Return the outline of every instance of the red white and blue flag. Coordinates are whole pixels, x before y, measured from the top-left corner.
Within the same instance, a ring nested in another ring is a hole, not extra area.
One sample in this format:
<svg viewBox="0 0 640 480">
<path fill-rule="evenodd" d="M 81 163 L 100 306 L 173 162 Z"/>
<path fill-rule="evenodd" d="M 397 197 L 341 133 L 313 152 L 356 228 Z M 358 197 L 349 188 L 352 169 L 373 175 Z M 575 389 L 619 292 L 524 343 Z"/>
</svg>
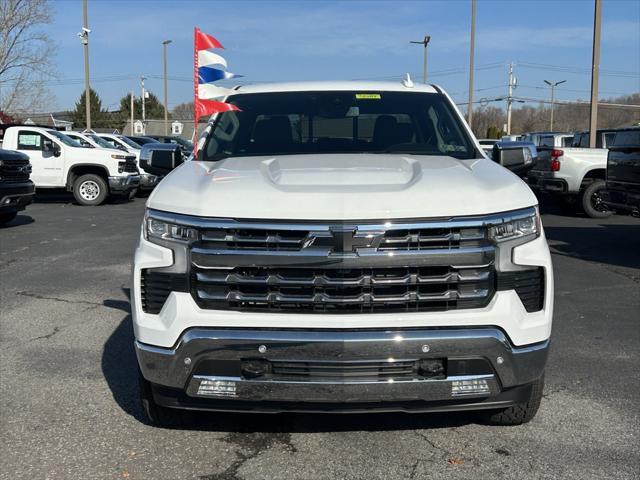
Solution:
<svg viewBox="0 0 640 480">
<path fill-rule="evenodd" d="M 239 110 L 236 106 L 214 99 L 224 98 L 234 91 L 229 89 L 212 84 L 219 80 L 224 80 L 242 76 L 227 71 L 227 61 L 221 56 L 211 50 L 224 48 L 218 40 L 211 36 L 202 32 L 196 26 L 194 34 L 194 107 L 195 125 L 197 126 L 199 117 L 210 115 L 216 113 Z"/>
</svg>

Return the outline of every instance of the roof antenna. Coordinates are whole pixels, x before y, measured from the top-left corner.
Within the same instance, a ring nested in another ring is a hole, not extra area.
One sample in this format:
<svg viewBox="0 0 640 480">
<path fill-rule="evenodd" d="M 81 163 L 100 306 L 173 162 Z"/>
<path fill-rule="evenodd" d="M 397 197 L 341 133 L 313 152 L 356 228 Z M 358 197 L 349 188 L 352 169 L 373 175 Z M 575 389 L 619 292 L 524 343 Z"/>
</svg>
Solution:
<svg viewBox="0 0 640 480">
<path fill-rule="evenodd" d="M 403 79 L 402 83 L 404 87 L 409 88 L 413 88 L 414 86 L 414 84 L 411 78 L 409 73 L 406 73 L 406 77 Z"/>
</svg>

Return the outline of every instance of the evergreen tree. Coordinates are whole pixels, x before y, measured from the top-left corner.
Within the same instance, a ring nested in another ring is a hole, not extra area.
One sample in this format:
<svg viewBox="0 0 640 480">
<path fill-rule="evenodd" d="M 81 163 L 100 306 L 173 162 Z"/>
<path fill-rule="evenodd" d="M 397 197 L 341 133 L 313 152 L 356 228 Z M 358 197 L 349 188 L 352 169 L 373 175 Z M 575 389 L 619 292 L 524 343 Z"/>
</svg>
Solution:
<svg viewBox="0 0 640 480">
<path fill-rule="evenodd" d="M 95 90 L 90 89 L 89 95 L 90 101 L 90 107 L 92 128 L 105 128 L 110 126 L 110 121 L 109 114 L 102 107 L 102 103 L 100 98 Z M 72 120 L 76 129 L 82 129 L 86 128 L 86 105 L 85 92 L 83 91 L 75 105 L 74 111 L 72 113 Z"/>
<path fill-rule="evenodd" d="M 145 118 L 148 119 L 156 119 L 154 120 L 164 119 L 164 106 L 154 94 L 148 91 L 149 97 L 145 99 Z M 129 93 L 120 99 L 120 110 L 124 124 L 131 115 L 131 94 Z M 142 119 L 142 103 L 140 97 L 134 95 L 134 116 L 136 120 Z M 171 118 L 170 113 L 168 118 Z"/>
</svg>

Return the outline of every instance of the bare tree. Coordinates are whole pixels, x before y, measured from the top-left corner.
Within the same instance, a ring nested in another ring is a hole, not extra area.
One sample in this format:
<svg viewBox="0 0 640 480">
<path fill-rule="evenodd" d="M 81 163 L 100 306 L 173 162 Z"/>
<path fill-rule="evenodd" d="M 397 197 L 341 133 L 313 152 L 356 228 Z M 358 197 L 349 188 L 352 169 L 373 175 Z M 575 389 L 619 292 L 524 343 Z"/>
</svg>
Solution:
<svg viewBox="0 0 640 480">
<path fill-rule="evenodd" d="M 172 111 L 172 117 L 176 119 L 183 120 L 193 120 L 194 116 L 194 102 L 188 102 L 186 103 L 182 103 L 175 106 Z"/>
<path fill-rule="evenodd" d="M 0 0 L 0 110 L 17 113 L 38 110 L 52 99 L 47 93 L 43 79 L 51 74 L 53 46 L 51 39 L 40 29 L 51 22 L 51 14 L 47 0 Z"/>
<path fill-rule="evenodd" d="M 600 105 L 598 113 L 598 128 L 612 128 L 640 124 L 640 108 L 628 107 L 632 105 L 640 105 L 640 93 L 600 100 L 606 103 Z M 545 131 L 549 129 L 550 110 L 548 105 L 540 104 L 536 106 L 526 105 L 513 110 L 512 125 L 512 132 L 516 134 L 534 131 Z M 554 128 L 558 131 L 570 131 L 583 130 L 588 128 L 589 112 L 589 103 L 560 103 L 555 105 Z M 489 106 L 474 111 L 474 132 L 479 139 L 487 135 L 489 129 L 501 130 L 505 122 L 506 114 L 502 108 Z M 621 104 L 626 106 L 606 105 L 611 104 Z"/>
</svg>

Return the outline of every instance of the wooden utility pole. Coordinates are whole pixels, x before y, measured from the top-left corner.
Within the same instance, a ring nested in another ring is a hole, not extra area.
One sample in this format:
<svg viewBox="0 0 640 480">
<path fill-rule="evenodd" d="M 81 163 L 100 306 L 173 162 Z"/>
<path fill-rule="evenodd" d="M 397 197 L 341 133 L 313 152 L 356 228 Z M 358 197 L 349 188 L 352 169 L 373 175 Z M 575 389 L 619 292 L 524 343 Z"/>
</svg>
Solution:
<svg viewBox="0 0 640 480">
<path fill-rule="evenodd" d="M 591 94 L 590 115 L 590 126 L 589 145 L 591 149 L 596 147 L 597 124 L 598 94 L 600 55 L 601 21 L 601 11 L 602 5 L 601 0 L 595 0 L 594 19 L 593 41 L 592 64 Z"/>
<path fill-rule="evenodd" d="M 467 121 L 470 128 L 472 127 L 473 111 L 473 97 L 474 75 L 474 67 L 475 33 L 476 2 L 476 0 L 471 0 L 471 8 L 472 6 L 471 16 L 470 49 L 469 85 L 468 98 Z"/>
</svg>

